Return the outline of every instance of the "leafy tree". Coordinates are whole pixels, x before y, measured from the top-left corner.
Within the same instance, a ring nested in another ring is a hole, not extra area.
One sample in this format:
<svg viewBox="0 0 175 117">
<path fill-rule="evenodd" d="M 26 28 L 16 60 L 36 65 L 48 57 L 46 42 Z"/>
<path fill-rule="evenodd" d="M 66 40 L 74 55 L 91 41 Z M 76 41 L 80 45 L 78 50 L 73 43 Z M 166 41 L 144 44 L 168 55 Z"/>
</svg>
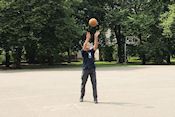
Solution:
<svg viewBox="0 0 175 117">
<path fill-rule="evenodd" d="M 16 67 L 19 67 L 20 65 L 21 58 L 23 46 L 23 44 L 26 38 L 25 25 L 25 20 L 24 22 L 25 17 L 24 10 L 25 9 L 24 7 L 26 4 L 26 2 L 21 0 L 15 1 L 16 0 L 8 1 L 8 2 L 4 0 L 0 2 L 2 2 L 1 9 L 1 15 L 0 19 L 1 21 L 0 25 L 1 29 L 0 30 L 1 36 L 1 40 L 3 44 L 3 48 L 5 49 L 6 53 L 6 65 L 9 66 L 9 56 L 8 54 L 10 50 L 12 50 L 14 57 Z"/>
<path fill-rule="evenodd" d="M 169 5 L 169 10 L 165 12 L 165 13 L 161 15 L 160 20 L 163 22 L 161 23 L 160 24 L 160 25 L 163 29 L 163 33 L 162 33 L 165 37 L 165 41 L 167 44 L 168 53 L 169 55 L 167 59 L 168 63 L 170 63 L 170 55 L 174 55 L 175 49 L 175 45 L 174 47 L 175 41 L 175 34 L 174 36 L 175 30 L 174 31 L 175 27 L 175 22 L 174 24 L 175 18 L 175 4 Z"/>
<path fill-rule="evenodd" d="M 106 28 L 105 17 L 107 12 L 106 11 L 105 7 L 108 0 L 97 0 L 99 1 L 93 0 L 84 0 L 79 4 L 78 9 L 76 12 L 75 16 L 79 23 L 80 24 L 82 25 L 82 29 L 85 31 L 90 31 L 91 35 L 91 37 L 90 42 L 94 43 L 93 36 L 96 30 L 100 30 L 101 33 L 99 39 L 99 46 L 98 46 L 100 54 L 99 53 L 100 57 L 100 60 L 102 60 L 101 47 L 103 47 L 105 42 L 104 38 L 105 36 L 105 31 L 107 30 Z M 91 18 L 96 18 L 98 21 L 98 26 L 97 26 L 94 28 L 90 27 L 88 23 L 90 19 Z M 84 32 L 84 33 L 81 37 L 81 45 L 85 40 L 85 36 L 86 38 L 85 34 L 87 32 Z"/>
<path fill-rule="evenodd" d="M 48 62 L 50 65 L 54 63 L 54 59 L 59 53 L 63 53 L 67 51 L 67 49 L 75 51 L 75 46 L 78 46 L 79 35 L 81 34 L 81 29 L 77 23 L 77 19 L 73 16 L 75 8 L 74 9 L 73 3 L 77 3 L 81 2 L 77 0 L 70 1 L 58 0 L 60 1 L 50 0 L 51 1 L 45 0 L 29 0 L 25 1 L 21 0 L 9 0 L 11 1 L 1 0 L 0 11 L 1 9 L 0 18 L 1 21 L 0 26 L 0 37 L 1 47 L 6 50 L 7 55 L 10 50 L 13 52 L 14 61 L 17 67 L 20 67 L 21 57 L 25 52 L 26 59 L 29 63 L 44 62 Z"/>
</svg>

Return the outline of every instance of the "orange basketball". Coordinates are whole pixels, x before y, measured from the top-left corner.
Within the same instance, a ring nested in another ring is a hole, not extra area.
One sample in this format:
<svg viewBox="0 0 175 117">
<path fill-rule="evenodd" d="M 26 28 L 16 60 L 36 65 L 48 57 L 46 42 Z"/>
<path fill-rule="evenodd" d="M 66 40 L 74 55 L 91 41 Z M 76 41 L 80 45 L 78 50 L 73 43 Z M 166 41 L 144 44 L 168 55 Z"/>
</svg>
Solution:
<svg viewBox="0 0 175 117">
<path fill-rule="evenodd" d="M 98 23 L 96 19 L 95 18 L 91 18 L 89 21 L 89 25 L 93 27 L 95 27 Z"/>
</svg>

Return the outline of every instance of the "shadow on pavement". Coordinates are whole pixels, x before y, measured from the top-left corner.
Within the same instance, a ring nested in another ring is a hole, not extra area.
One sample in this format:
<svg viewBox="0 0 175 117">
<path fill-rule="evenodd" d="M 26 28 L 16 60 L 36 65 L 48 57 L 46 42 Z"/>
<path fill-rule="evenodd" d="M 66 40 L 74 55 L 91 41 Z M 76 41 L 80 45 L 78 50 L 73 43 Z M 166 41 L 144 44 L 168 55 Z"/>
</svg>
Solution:
<svg viewBox="0 0 175 117">
<path fill-rule="evenodd" d="M 128 105 L 132 106 L 130 105 L 134 106 L 133 105 L 135 106 L 140 104 L 127 103 L 125 102 L 103 102 L 99 101 L 98 104 L 103 105 L 110 105 L 123 106 L 130 106 Z M 93 101 L 89 101 L 85 100 L 84 102 L 89 103 L 95 103 Z"/>
</svg>

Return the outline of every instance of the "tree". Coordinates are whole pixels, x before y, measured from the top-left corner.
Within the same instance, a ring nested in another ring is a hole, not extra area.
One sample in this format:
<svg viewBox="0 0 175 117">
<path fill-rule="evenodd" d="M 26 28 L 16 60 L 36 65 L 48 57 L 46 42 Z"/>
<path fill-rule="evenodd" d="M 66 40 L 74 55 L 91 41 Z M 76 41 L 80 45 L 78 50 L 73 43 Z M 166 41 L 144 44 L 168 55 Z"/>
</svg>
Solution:
<svg viewBox="0 0 175 117">
<path fill-rule="evenodd" d="M 163 34 L 165 36 L 165 40 L 167 43 L 168 55 L 169 55 L 167 59 L 167 62 L 170 63 L 170 55 L 174 55 L 175 49 L 174 45 L 175 43 L 175 34 L 174 36 L 175 30 L 174 31 L 175 27 L 175 22 L 174 24 L 175 18 L 175 4 L 170 5 L 168 6 L 169 10 L 162 14 L 160 18 L 161 22 L 160 25 L 163 29 L 162 35 Z"/>
<path fill-rule="evenodd" d="M 8 68 L 9 64 L 9 59 L 10 59 L 8 54 L 11 49 L 12 51 L 14 56 L 15 66 L 18 68 L 20 65 L 21 58 L 23 46 L 23 44 L 26 38 L 25 25 L 25 20 L 24 22 L 25 16 L 24 11 L 26 3 L 25 1 L 19 0 L 15 1 L 15 0 L 10 1 L 2 0 L 1 9 L 1 15 L 0 19 L 1 21 L 0 25 L 1 29 L 0 30 L 1 36 L 1 40 L 4 48 L 6 52 L 6 65 Z"/>
<path fill-rule="evenodd" d="M 74 15 L 78 22 L 78 24 L 81 24 L 81 26 L 84 31 L 82 36 L 81 37 L 81 47 L 82 45 L 85 40 L 86 31 L 89 31 L 91 33 L 91 37 L 90 42 L 94 43 L 93 37 L 95 36 L 93 36 L 96 30 L 100 30 L 101 33 L 99 39 L 99 44 L 98 48 L 100 53 L 99 56 L 100 56 L 100 60 L 102 60 L 101 53 L 101 47 L 103 47 L 105 42 L 104 40 L 106 28 L 105 20 L 105 16 L 107 12 L 106 11 L 105 7 L 108 0 L 97 0 L 99 1 L 93 0 L 82 0 L 78 6 L 77 7 L 77 11 L 76 9 L 75 15 Z M 88 23 L 91 18 L 96 18 L 98 22 L 98 26 L 94 27 L 90 27 Z"/>
<path fill-rule="evenodd" d="M 11 50 L 13 53 L 14 60 L 16 67 L 20 67 L 21 57 L 25 52 L 26 60 L 30 63 L 42 62 L 46 62 L 50 65 L 54 63 L 54 57 L 58 56 L 60 52 L 61 53 L 67 52 L 67 47 L 69 50 L 78 45 L 78 38 L 81 33 L 81 29 L 77 23 L 77 19 L 73 17 L 74 12 L 73 3 L 77 3 L 81 2 L 77 0 L 73 0 L 67 1 L 61 0 L 57 1 L 53 0 L 47 1 L 49 0 L 29 0 L 25 1 L 21 0 L 13 0 L 9 1 L 3 0 L 1 1 L 0 10 L 1 10 L 0 17 L 1 22 L 0 25 L 0 37 L 1 47 L 6 50 L 6 53 Z M 64 46 L 68 44 L 70 46 Z"/>
<path fill-rule="evenodd" d="M 128 8 L 129 13 L 128 14 L 128 20 L 126 21 L 127 27 L 128 28 L 124 28 L 125 35 L 127 34 L 133 35 L 137 35 L 140 39 L 140 45 L 135 47 L 136 51 L 137 49 L 137 54 L 139 55 L 142 60 L 142 64 L 145 64 L 147 60 L 148 61 L 152 60 L 154 63 L 158 64 L 162 64 L 165 59 L 169 56 L 167 47 L 169 46 L 167 42 L 165 40 L 164 42 L 164 37 L 162 34 L 161 36 L 162 30 L 159 26 L 160 21 L 159 18 L 160 14 L 161 14 L 167 10 L 167 8 L 166 8 L 170 2 L 170 1 L 159 0 L 153 1 L 146 0 L 142 1 L 138 1 L 132 0 L 127 3 L 129 3 Z"/>
</svg>

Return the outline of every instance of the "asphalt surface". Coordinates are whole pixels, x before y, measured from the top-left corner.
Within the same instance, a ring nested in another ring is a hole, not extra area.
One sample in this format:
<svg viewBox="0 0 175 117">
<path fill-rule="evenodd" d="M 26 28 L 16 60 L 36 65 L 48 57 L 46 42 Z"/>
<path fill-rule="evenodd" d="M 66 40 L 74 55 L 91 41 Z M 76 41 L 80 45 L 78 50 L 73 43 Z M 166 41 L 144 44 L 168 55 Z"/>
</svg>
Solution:
<svg viewBox="0 0 175 117">
<path fill-rule="evenodd" d="M 81 69 L 78 68 L 74 69 L 54 69 L 32 70 L 0 71 L 0 117 L 175 117 L 175 66 L 167 66 L 143 66 L 123 67 L 101 68 L 97 68 L 97 79 L 98 97 L 99 103 L 95 105 L 93 101 L 92 88 L 91 83 L 89 78 L 86 87 L 86 92 L 84 102 L 80 103 L 79 101 L 80 93 L 81 73 Z"/>
</svg>

